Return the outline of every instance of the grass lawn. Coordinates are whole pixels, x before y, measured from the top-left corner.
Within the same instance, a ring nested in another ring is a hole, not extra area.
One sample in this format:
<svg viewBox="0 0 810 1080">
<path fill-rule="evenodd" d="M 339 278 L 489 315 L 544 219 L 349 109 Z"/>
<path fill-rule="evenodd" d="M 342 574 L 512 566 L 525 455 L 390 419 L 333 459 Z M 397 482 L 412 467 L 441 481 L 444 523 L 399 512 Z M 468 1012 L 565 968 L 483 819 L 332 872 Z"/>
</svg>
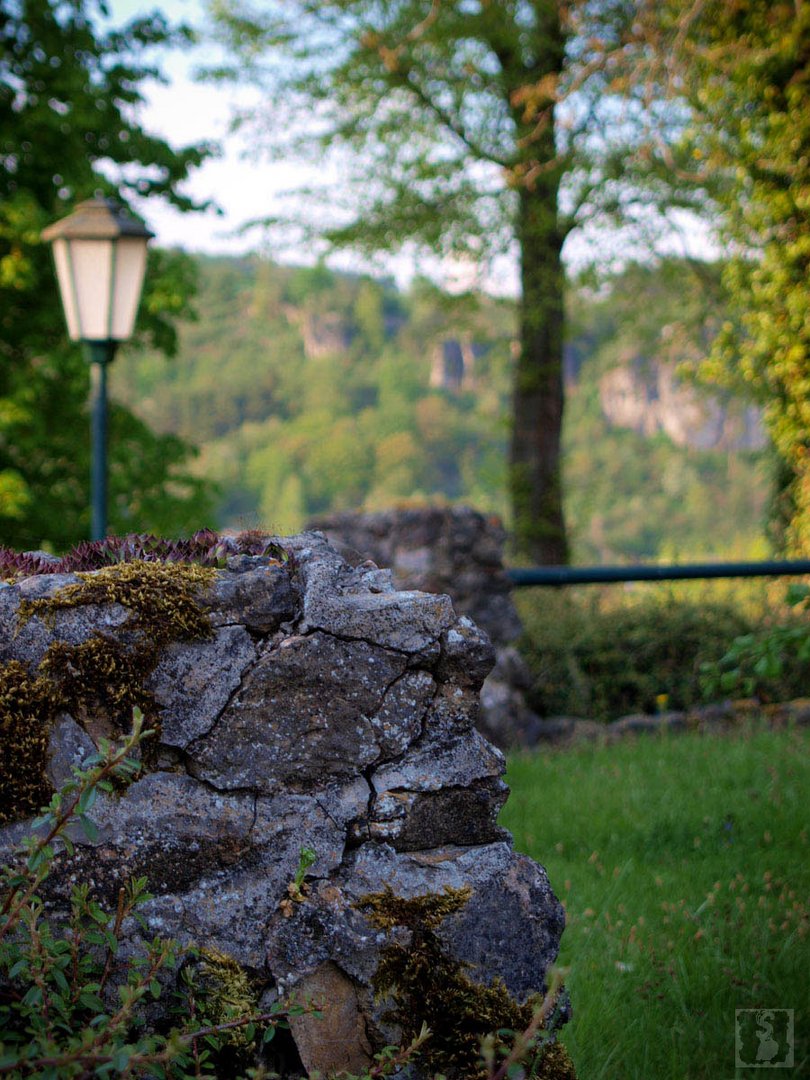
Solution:
<svg viewBox="0 0 810 1080">
<path fill-rule="evenodd" d="M 795 1009 L 795 1065 L 774 1074 L 785 1079 L 810 1076 L 808 1013 L 810 992 L 810 731 L 785 732 L 755 731 L 735 736 L 651 738 L 511 758 L 507 778 L 513 790 L 500 821 L 514 833 L 516 848 L 541 861 L 566 908 L 568 924 L 559 958 L 574 1005 L 574 1018 L 563 1036 L 582 1080 L 717 1080 L 774 1075 L 735 1067 L 735 1009 Z M 755 1060 L 759 1042 L 749 1016 L 743 1016 L 743 1061 Z M 778 1041 L 783 1017 L 776 1014 L 773 1031 Z"/>
</svg>

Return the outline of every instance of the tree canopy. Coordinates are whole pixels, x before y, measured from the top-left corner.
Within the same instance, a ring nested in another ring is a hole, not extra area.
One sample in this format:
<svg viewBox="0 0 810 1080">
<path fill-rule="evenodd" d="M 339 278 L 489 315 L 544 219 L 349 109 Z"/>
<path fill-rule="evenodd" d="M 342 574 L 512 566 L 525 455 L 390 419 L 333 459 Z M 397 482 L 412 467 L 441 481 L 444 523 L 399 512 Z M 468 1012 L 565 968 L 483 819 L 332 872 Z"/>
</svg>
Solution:
<svg viewBox="0 0 810 1080">
<path fill-rule="evenodd" d="M 153 50 L 178 38 L 159 13 L 136 18 L 123 28 L 102 30 L 104 5 L 91 0 L 0 0 L 0 536 L 10 546 L 29 547 L 49 543 L 61 549 L 86 537 L 88 528 L 89 440 L 85 410 L 90 376 L 79 351 L 67 342 L 50 255 L 40 240 L 41 229 L 68 212 L 76 202 L 99 191 L 131 203 L 133 196 L 160 196 L 184 211 L 195 207 L 182 192 L 183 181 L 212 149 L 202 144 L 177 150 L 142 127 L 137 118 L 145 80 L 160 76 L 150 59 Z M 190 448 L 178 438 L 157 436 L 120 405 L 111 414 L 110 513 L 112 529 L 176 531 L 197 525 L 211 507 L 206 485 L 186 471 Z M 170 353 L 177 345 L 173 319 L 188 311 L 193 287 L 193 264 L 180 254 L 152 252 L 138 332 L 141 339 Z"/>
<path fill-rule="evenodd" d="M 261 142 L 278 156 L 301 154 L 327 168 L 329 193 L 315 226 L 330 243 L 368 250 L 394 250 L 415 242 L 441 255 L 477 261 L 507 250 L 517 253 L 521 288 L 520 345 L 513 385 L 510 478 L 515 539 L 519 552 L 540 562 L 566 561 L 568 550 L 561 501 L 560 442 L 563 409 L 562 350 L 564 316 L 561 252 L 565 239 L 589 205 L 594 186 L 589 161 L 609 57 L 634 6 L 617 0 L 609 4 L 552 0 L 385 0 L 296 0 L 290 3 L 269 2 L 246 12 L 242 4 L 221 0 L 213 8 L 224 39 L 238 60 L 229 75 L 255 80 L 263 89 L 263 105 L 252 118 Z M 560 185 L 567 183 L 563 206 Z"/>
<path fill-rule="evenodd" d="M 693 6 L 667 0 L 642 5 L 627 52 L 627 81 L 645 101 L 657 101 L 657 111 L 648 115 L 647 136 L 636 148 L 634 175 L 666 201 L 675 187 L 710 221 L 726 256 L 723 280 L 727 313 L 702 372 L 707 380 L 746 391 L 764 405 L 768 428 L 781 463 L 776 508 L 777 540 L 795 554 L 810 553 L 810 300 L 807 286 L 810 252 L 810 7 L 792 0 L 706 0 Z"/>
</svg>

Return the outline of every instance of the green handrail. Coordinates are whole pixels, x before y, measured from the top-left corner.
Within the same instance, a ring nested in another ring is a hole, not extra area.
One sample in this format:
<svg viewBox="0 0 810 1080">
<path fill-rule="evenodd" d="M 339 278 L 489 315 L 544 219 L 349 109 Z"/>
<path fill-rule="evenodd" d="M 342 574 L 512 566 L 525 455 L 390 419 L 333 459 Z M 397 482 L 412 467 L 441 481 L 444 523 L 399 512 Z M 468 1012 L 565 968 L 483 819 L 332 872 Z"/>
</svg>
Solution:
<svg viewBox="0 0 810 1080">
<path fill-rule="evenodd" d="M 615 583 L 637 581 L 684 580 L 693 579 L 795 576 L 810 574 L 810 560 L 781 561 L 718 563 L 704 563 L 673 565 L 597 566 L 586 567 L 550 566 L 507 569 L 507 575 L 514 587 L 538 586 L 557 587 L 570 585 Z"/>
</svg>

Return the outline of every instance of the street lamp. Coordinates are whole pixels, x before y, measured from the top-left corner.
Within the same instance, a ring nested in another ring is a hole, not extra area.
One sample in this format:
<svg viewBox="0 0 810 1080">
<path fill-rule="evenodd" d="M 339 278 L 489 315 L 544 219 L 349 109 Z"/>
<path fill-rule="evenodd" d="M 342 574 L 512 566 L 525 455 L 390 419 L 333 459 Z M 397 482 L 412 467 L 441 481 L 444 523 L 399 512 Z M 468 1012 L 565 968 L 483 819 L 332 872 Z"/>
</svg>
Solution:
<svg viewBox="0 0 810 1080">
<path fill-rule="evenodd" d="M 79 204 L 73 213 L 45 229 L 42 234 L 44 240 L 52 243 L 58 282 L 70 339 L 82 342 L 91 370 L 91 412 L 92 456 L 91 475 L 92 539 L 103 539 L 106 534 L 107 504 L 107 366 L 113 360 L 118 344 L 131 336 L 143 284 L 148 240 L 154 235 L 113 200 L 98 197 Z"/>
</svg>

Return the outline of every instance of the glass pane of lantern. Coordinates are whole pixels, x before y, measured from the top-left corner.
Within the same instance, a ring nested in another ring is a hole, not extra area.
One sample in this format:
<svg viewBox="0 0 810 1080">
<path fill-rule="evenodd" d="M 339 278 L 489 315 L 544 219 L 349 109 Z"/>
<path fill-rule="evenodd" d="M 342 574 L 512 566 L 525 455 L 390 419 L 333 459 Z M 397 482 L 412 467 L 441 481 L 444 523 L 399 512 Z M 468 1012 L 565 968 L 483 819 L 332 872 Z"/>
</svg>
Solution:
<svg viewBox="0 0 810 1080">
<path fill-rule="evenodd" d="M 117 243 L 115 262 L 115 276 L 113 296 L 113 310 L 110 333 L 110 337 L 115 340 L 126 340 L 132 335 L 146 264 L 147 245 L 144 239 L 123 237 Z"/>
<path fill-rule="evenodd" d="M 74 286 L 77 294 L 80 335 L 83 340 L 107 340 L 110 335 L 110 314 L 112 258 L 113 242 L 109 240 L 71 239 L 70 244 Z"/>
<path fill-rule="evenodd" d="M 67 240 L 63 238 L 53 240 L 53 252 L 60 292 L 62 299 L 69 336 L 73 340 L 80 340 L 82 335 L 79 320 L 77 301 L 74 287 L 73 272 L 70 259 L 70 248 Z"/>
</svg>

